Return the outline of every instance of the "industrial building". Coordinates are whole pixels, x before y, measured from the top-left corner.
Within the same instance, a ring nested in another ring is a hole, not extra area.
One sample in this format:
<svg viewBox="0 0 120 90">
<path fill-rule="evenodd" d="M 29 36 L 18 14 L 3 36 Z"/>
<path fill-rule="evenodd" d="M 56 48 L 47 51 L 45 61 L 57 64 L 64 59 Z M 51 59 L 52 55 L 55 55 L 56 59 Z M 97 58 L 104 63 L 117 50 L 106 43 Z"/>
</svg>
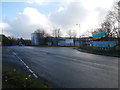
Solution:
<svg viewBox="0 0 120 90">
<path fill-rule="evenodd" d="M 73 38 L 61 37 L 57 38 L 59 37 L 48 37 L 42 38 L 40 33 L 32 33 L 31 36 L 31 44 L 34 45 L 53 45 L 66 46 L 79 46 L 80 43 L 78 38 Z"/>
<path fill-rule="evenodd" d="M 109 41 L 111 40 L 104 40 L 108 38 L 106 37 L 105 39 L 105 34 L 104 32 L 100 32 L 98 33 L 94 33 L 92 37 L 77 38 L 60 37 L 46 37 L 42 38 L 40 33 L 32 33 L 31 36 L 31 41 L 32 45 L 47 45 L 51 46 L 51 45 L 66 46 L 87 46 L 102 47 L 113 47 L 117 45 L 118 44 L 117 41 L 113 40 Z"/>
</svg>

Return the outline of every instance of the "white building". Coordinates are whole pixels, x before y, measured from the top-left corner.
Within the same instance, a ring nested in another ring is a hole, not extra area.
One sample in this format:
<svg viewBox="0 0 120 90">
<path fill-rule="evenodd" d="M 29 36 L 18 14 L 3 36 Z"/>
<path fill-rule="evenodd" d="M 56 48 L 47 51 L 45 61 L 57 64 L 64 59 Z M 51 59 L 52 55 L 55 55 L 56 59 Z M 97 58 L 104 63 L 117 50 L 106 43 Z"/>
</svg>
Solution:
<svg viewBox="0 0 120 90">
<path fill-rule="evenodd" d="M 40 34 L 38 33 L 32 33 L 31 36 L 31 41 L 32 45 L 40 45 Z"/>
</svg>

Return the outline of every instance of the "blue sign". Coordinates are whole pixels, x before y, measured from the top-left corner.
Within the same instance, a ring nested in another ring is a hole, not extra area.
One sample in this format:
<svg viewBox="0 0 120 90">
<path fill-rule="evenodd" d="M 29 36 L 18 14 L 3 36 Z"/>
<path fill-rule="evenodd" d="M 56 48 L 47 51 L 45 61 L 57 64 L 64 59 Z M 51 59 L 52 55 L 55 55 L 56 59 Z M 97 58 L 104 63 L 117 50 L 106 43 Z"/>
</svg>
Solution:
<svg viewBox="0 0 120 90">
<path fill-rule="evenodd" d="M 106 36 L 106 33 L 104 32 L 99 32 L 97 33 L 92 33 L 92 37 L 98 39 Z"/>
</svg>

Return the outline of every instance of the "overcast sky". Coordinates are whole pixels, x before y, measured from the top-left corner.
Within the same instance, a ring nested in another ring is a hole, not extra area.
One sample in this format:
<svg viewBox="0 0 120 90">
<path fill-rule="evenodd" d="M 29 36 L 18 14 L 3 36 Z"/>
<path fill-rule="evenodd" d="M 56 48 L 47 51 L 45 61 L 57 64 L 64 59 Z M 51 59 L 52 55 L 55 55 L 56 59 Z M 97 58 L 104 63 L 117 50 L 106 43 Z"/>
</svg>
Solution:
<svg viewBox="0 0 120 90">
<path fill-rule="evenodd" d="M 31 33 L 33 33 L 36 29 L 41 28 L 47 30 L 45 31 L 51 34 L 53 29 L 58 28 L 60 28 L 63 34 L 63 36 L 66 36 L 66 32 L 71 29 L 72 30 L 76 30 L 77 34 L 79 31 L 79 27 L 75 24 L 80 24 L 80 35 L 85 34 L 86 31 L 99 26 L 103 21 L 107 13 L 112 7 L 113 6 L 114 0 L 59 0 L 61 1 L 53 0 L 25 0 L 16 2 L 13 0 L 2 0 L 4 1 L 0 2 L 0 10 L 2 10 L 0 13 L 0 27 L 1 33 L 4 33 L 5 35 L 14 37 L 18 38 L 22 37 L 26 39 L 30 39 L 31 37 Z"/>
</svg>

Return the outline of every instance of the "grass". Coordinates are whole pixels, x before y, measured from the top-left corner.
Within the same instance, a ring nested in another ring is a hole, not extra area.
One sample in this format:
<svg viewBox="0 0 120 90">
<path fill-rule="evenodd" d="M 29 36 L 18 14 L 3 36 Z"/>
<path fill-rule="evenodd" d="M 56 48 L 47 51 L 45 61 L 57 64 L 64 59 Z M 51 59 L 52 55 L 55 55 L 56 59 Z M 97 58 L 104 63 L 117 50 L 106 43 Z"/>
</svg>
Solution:
<svg viewBox="0 0 120 90">
<path fill-rule="evenodd" d="M 3 81 L 4 79 L 6 83 L 7 82 L 21 88 L 50 88 L 50 86 L 44 84 L 44 83 L 37 79 L 32 77 L 31 75 L 27 75 L 21 72 L 16 71 L 16 69 L 13 69 L 13 70 L 3 74 Z"/>
<path fill-rule="evenodd" d="M 120 55 L 120 46 L 118 46 L 110 48 L 100 48 L 87 46 L 83 46 L 79 47 L 80 49 L 87 50 L 89 53 L 89 51 L 95 53 L 109 55 Z"/>
<path fill-rule="evenodd" d="M 1 49 L 4 47 L 0 46 L 0 50 Z"/>
</svg>

